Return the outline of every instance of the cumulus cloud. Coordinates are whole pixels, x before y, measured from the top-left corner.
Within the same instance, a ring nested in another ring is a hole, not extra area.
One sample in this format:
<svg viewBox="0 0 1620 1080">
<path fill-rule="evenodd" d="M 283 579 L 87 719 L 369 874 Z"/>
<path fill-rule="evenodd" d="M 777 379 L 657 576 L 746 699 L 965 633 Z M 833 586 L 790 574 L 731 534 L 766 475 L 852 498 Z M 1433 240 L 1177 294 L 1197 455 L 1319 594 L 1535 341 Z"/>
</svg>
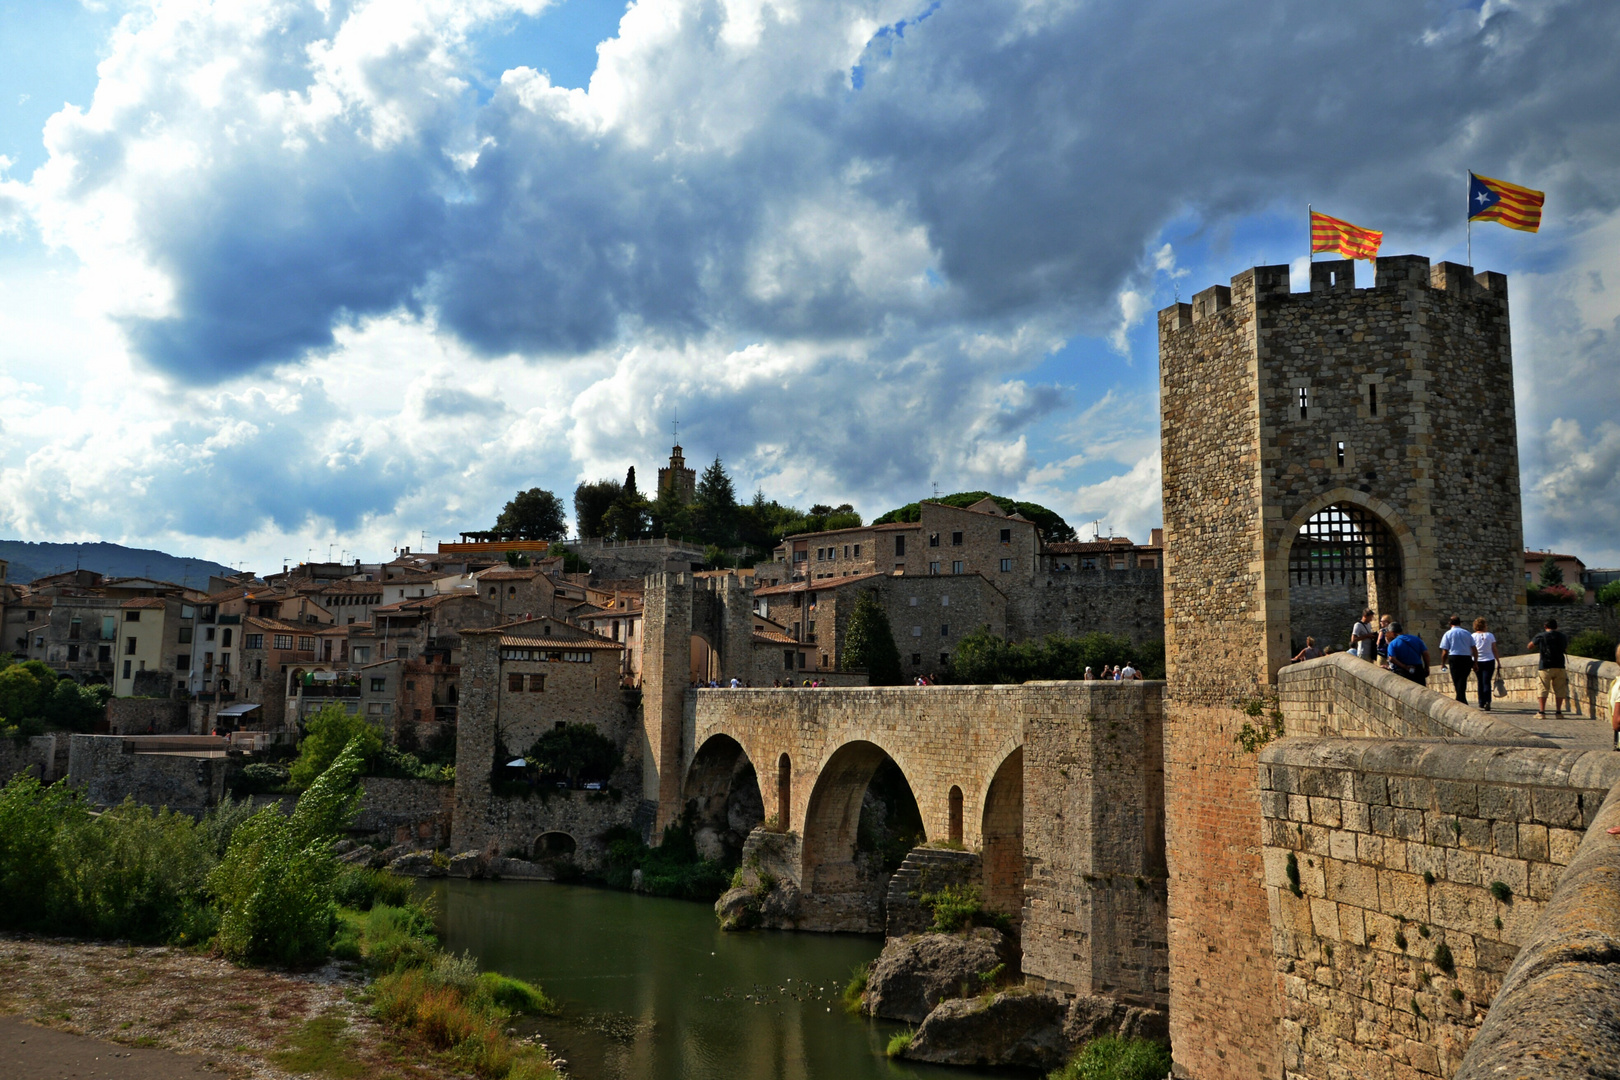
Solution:
<svg viewBox="0 0 1620 1080">
<path fill-rule="evenodd" d="M 1543 1 L 1474 11 L 1396 2 L 1278 10 L 1246 4 L 1081 5 L 1005 0 L 946 6 L 909 0 L 643 0 L 629 8 L 586 91 L 559 89 L 531 69 L 510 70 L 483 104 L 470 82 L 469 32 L 544 0 L 304 0 L 232 4 L 155 0 L 122 22 L 89 109 L 64 109 L 46 128 L 50 159 L 32 182 L 47 237 L 139 283 L 124 312 L 132 343 L 149 364 L 191 382 L 211 382 L 330 345 L 335 325 L 385 311 L 435 309 L 441 325 L 484 353 L 577 354 L 632 335 L 677 341 L 719 330 L 818 339 L 874 334 L 901 318 L 925 327 L 1029 319 L 1134 324 L 1150 301 L 1124 284 L 1167 219 L 1188 210 L 1214 220 L 1310 192 L 1378 210 L 1385 224 L 1422 235 L 1453 225 L 1459 154 L 1550 185 L 1566 214 L 1613 208 L 1615 73 L 1606 53 L 1620 26 L 1613 4 Z M 1358 56 L 1357 93 L 1323 81 L 1349 55 Z"/>
<path fill-rule="evenodd" d="M 1065 457 L 1043 463 L 1027 435 L 1076 397 L 1026 374 L 1076 332 L 1107 338 L 1120 353 L 1186 267 L 1162 234 L 1175 221 L 1209 244 L 1242 217 L 1311 198 L 1416 241 L 1455 233 L 1460 173 L 1469 165 L 1549 189 L 1549 244 L 1615 220 L 1619 73 L 1610 59 L 1620 8 L 1597 0 L 1288 6 L 1218 3 L 1075 4 L 1066 0 L 637 0 L 583 90 L 561 88 L 527 66 L 481 82 L 470 43 L 487 25 L 542 12 L 548 0 L 150 0 L 127 14 L 107 46 L 94 99 L 50 118 L 46 162 L 27 182 L 0 179 L 0 229 L 26 221 L 75 261 L 85 306 L 114 320 L 131 357 L 109 350 L 155 419 L 119 428 L 130 407 L 79 410 L 115 427 L 123 456 L 99 463 L 57 404 L 1 418 L 11 527 L 45 532 L 99 519 L 196 537 L 348 529 L 398 541 L 407 524 L 474 520 L 541 468 L 554 486 L 655 461 L 678 406 L 688 437 L 776 495 L 883 509 L 928 480 L 1036 494 L 1078 520 L 1101 516 L 1139 533 L 1158 511 L 1156 411 L 1150 394 L 1107 397 L 1060 434 Z M 1613 350 L 1587 280 L 1553 271 L 1514 294 L 1552 321 L 1542 343 L 1599 369 Z M 1599 432 L 1589 408 L 1526 412 Z M 177 509 L 215 485 L 225 492 L 205 508 Z M 1600 493 L 1595 471 L 1558 481 Z M 1355 55 L 1353 86 L 1334 76 Z"/>
</svg>

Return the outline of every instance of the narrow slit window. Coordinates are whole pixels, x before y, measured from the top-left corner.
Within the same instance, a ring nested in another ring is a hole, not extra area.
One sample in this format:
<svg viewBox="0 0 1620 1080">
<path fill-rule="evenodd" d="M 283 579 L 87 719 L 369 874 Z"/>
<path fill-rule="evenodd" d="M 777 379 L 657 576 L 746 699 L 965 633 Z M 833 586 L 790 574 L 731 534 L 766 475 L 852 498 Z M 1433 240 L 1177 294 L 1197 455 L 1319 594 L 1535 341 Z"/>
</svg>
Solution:
<svg viewBox="0 0 1620 1080">
<path fill-rule="evenodd" d="M 1336 449 L 1337 463 L 1339 467 L 1344 467 L 1346 459 L 1346 445 L 1342 440 L 1336 443 Z"/>
<path fill-rule="evenodd" d="M 1300 387 L 1298 390 L 1298 400 L 1299 418 L 1303 420 L 1307 418 L 1308 414 L 1309 400 L 1309 392 L 1307 387 Z"/>
<path fill-rule="evenodd" d="M 1377 384 L 1369 384 L 1368 388 L 1369 396 L 1369 412 L 1371 416 L 1378 416 L 1378 407 Z"/>
</svg>

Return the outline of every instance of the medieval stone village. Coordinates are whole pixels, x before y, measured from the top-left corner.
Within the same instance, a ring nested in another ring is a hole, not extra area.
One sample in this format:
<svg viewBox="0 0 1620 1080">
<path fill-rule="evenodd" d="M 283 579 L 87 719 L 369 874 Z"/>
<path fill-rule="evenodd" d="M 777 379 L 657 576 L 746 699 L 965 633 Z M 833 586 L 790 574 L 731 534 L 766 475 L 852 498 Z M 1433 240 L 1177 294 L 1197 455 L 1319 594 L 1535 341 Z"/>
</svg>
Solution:
<svg viewBox="0 0 1620 1080">
<path fill-rule="evenodd" d="M 879 523 L 821 508 L 824 528 L 783 534 L 767 560 L 740 567 L 704 545 L 668 538 L 522 539 L 495 529 L 376 563 L 309 562 L 187 585 L 74 570 L 2 588 L 8 701 L 43 677 L 42 723 L 0 741 L 0 854 L 5 902 L 87 903 L 99 879 L 87 869 L 52 878 L 49 835 L 99 836 L 96 863 L 122 868 L 115 901 L 74 923 L 135 944 L 77 953 L 49 934 L 0 942 L 0 1008 L 70 1022 L 32 1028 L 38 1040 L 101 1036 L 110 1075 L 265 1075 L 700 1076 L 657 1058 L 657 1032 L 703 1046 L 735 1076 L 1029 1074 L 1309 1080 L 1612 1076 L 1620 1054 L 1620 760 L 1609 720 L 1620 679 L 1602 573 L 1524 544 L 1506 277 L 1409 254 L 1379 257 L 1364 288 L 1347 260 L 1312 262 L 1307 290 L 1281 265 L 1254 266 L 1158 313 L 1164 525 L 1145 537 L 1056 538 L 1034 511 L 986 493 L 927 500 Z M 668 993 L 616 1011 L 579 1007 L 592 967 L 661 919 L 677 919 L 684 958 Z M 213 843 L 185 889 L 142 878 L 118 819 Z M 1493 632 L 1500 659 L 1473 683 L 1455 679 L 1439 643 L 1456 614 Z M 1422 639 L 1431 657 L 1415 674 L 1372 652 L 1381 618 Z M 1571 648 L 1550 702 L 1541 653 L 1523 647 L 1552 622 L 1596 656 Z M 658 478 L 658 499 L 693 505 L 702 486 L 678 444 Z M 549 955 L 584 949 L 573 976 L 535 977 Z M 142 996 L 152 980 L 205 991 L 181 1004 Z M 1573 602 L 1528 602 L 1555 575 Z M 595 911 L 618 921 L 588 946 Z"/>
</svg>

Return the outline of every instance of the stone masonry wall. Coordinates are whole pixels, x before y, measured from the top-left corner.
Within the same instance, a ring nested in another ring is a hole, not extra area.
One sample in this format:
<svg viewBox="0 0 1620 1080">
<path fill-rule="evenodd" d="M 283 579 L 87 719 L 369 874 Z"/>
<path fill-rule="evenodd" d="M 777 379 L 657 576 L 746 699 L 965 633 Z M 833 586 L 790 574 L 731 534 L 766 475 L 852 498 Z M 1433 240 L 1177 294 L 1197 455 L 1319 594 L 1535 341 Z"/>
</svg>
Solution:
<svg viewBox="0 0 1620 1080">
<path fill-rule="evenodd" d="M 1161 683 L 1102 684 L 1101 691 L 1084 693 L 1069 714 L 1033 714 L 1026 720 L 1024 749 L 1025 895 L 1022 925 L 1023 969 L 1029 983 L 1066 994 L 1107 994 L 1135 1004 L 1164 1008 L 1168 1002 L 1169 982 L 1163 851 L 1162 688 Z"/>
<path fill-rule="evenodd" d="M 185 733 L 188 729 L 188 710 L 185 702 L 161 698 L 128 697 L 109 699 L 105 710 L 109 734 L 160 734 Z"/>
<path fill-rule="evenodd" d="M 87 800 L 96 805 L 115 806 L 130 797 L 143 804 L 198 816 L 219 802 L 223 794 L 227 759 L 223 754 L 216 757 L 190 756 L 184 753 L 136 752 L 136 741 L 115 736 L 75 735 L 71 737 L 69 782 L 84 789 Z"/>
<path fill-rule="evenodd" d="M 1354 1076 L 1453 1077 L 1497 990 L 1620 772 L 1620 756 L 1607 751 L 1573 751 L 1437 741 L 1287 738 L 1263 750 L 1259 769 L 1265 825 L 1266 895 L 1272 924 L 1277 991 L 1283 1006 L 1281 1041 L 1286 1075 L 1300 1080 Z"/>
</svg>

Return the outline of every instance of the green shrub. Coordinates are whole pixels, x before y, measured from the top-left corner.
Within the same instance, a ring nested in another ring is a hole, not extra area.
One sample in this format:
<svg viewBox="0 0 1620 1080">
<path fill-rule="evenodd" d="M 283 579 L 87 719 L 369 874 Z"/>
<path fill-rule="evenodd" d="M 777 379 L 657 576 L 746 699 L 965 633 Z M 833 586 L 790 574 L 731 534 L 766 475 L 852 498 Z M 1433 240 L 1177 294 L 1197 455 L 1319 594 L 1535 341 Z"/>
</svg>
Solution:
<svg viewBox="0 0 1620 1080">
<path fill-rule="evenodd" d="M 256 761 L 245 766 L 237 777 L 232 782 L 231 786 L 237 794 L 245 795 L 280 792 L 286 787 L 290 779 L 290 772 L 287 767 L 269 762 Z"/>
<path fill-rule="evenodd" d="M 207 832 L 188 817 L 127 802 L 99 815 L 92 815 L 77 793 L 62 783 L 46 787 L 29 776 L 17 776 L 0 791 L 0 927 L 143 941 L 194 940 L 211 927 L 202 885 L 214 859 Z"/>
<path fill-rule="evenodd" d="M 846 1011 L 852 1014 L 860 1013 L 863 1002 L 864 994 L 868 984 L 870 975 L 870 965 L 862 964 L 852 969 L 851 976 L 841 995 L 842 1004 Z"/>
<path fill-rule="evenodd" d="M 1433 955 L 1433 962 L 1448 976 L 1455 975 L 1456 968 L 1452 952 L 1446 943 L 1442 942 L 1436 945 Z"/>
<path fill-rule="evenodd" d="M 969 927 L 982 912 L 981 894 L 978 886 L 964 885 L 948 885 L 937 891 L 925 892 L 918 895 L 919 903 L 933 913 L 932 931 L 954 933 Z"/>
<path fill-rule="evenodd" d="M 1116 1036 L 1106 1036 L 1089 1042 L 1066 1066 L 1049 1074 L 1048 1080 L 1162 1080 L 1171 1071 L 1172 1059 L 1169 1049 L 1161 1043 L 1141 1038 L 1124 1039 Z"/>
<path fill-rule="evenodd" d="M 527 982 L 494 972 L 486 972 L 478 975 L 479 991 L 486 995 L 498 1006 L 515 1014 L 530 1015 L 555 1015 L 559 1010 L 559 1006 L 541 990 Z"/>
<path fill-rule="evenodd" d="M 915 1029 L 906 1029 L 893 1034 L 887 1044 L 885 1052 L 888 1057 L 892 1058 L 901 1056 L 910 1046 L 916 1034 Z"/>
<path fill-rule="evenodd" d="M 1611 607 L 1620 605 L 1620 579 L 1606 584 L 1597 592 L 1597 598 L 1600 603 Z"/>
<path fill-rule="evenodd" d="M 528 750 L 525 757 L 542 778 L 552 777 L 565 778 L 572 787 L 584 781 L 607 781 L 619 766 L 622 754 L 614 740 L 600 733 L 593 724 L 563 724 L 544 733 Z"/>
<path fill-rule="evenodd" d="M 634 830 L 624 827 L 613 828 L 606 834 L 607 856 L 600 880 L 611 887 L 625 889 L 631 888 L 633 870 L 642 870 L 642 891 L 652 895 L 713 902 L 728 888 L 732 876 L 722 864 L 698 857 L 690 823 L 684 818 L 666 827 L 661 845 L 649 848 Z"/>
<path fill-rule="evenodd" d="M 1617 642 L 1598 629 L 1584 631 L 1572 637 L 1567 650 L 1570 655 L 1603 661 L 1611 661 L 1615 659 Z"/>
<path fill-rule="evenodd" d="M 1489 886 L 1489 891 L 1496 900 L 1503 903 L 1511 903 L 1513 896 L 1512 888 L 1504 882 L 1500 881 L 1493 881 Z"/>
<path fill-rule="evenodd" d="M 386 871 L 362 867 L 349 867 L 340 871 L 333 884 L 333 898 L 340 906 L 368 912 L 375 904 L 397 907 L 408 905 L 414 893 L 413 883 L 408 879 L 391 874 Z"/>
<path fill-rule="evenodd" d="M 290 769 L 290 781 L 299 789 L 309 788 L 332 764 L 347 747 L 354 746 L 359 760 L 359 768 L 362 772 L 382 753 L 384 743 L 380 729 L 362 716 L 348 714 L 342 704 L 333 703 L 324 707 L 307 720 L 305 735 L 299 747 L 299 756 Z"/>
<path fill-rule="evenodd" d="M 331 852 L 332 841 L 354 818 L 360 794 L 354 781 L 361 767 L 363 738 L 357 737 L 342 749 L 299 799 L 291 818 L 283 816 L 278 806 L 268 806 L 235 828 L 225 857 L 208 876 L 208 886 L 220 905 L 221 922 L 218 940 L 223 953 L 233 959 L 292 964 L 316 963 L 328 953 L 336 917 L 332 888 L 340 868 Z"/>
<path fill-rule="evenodd" d="M 1079 680 L 1088 666 L 1097 674 L 1105 667 L 1132 663 L 1148 679 L 1162 679 L 1166 673 L 1163 641 L 1133 644 L 1128 638 L 1097 632 L 1071 637 L 1055 633 L 1043 639 L 1012 643 L 991 632 L 987 626 L 962 637 L 951 657 L 949 676 L 951 682 L 973 684 L 1013 684 L 1042 679 Z"/>
</svg>

